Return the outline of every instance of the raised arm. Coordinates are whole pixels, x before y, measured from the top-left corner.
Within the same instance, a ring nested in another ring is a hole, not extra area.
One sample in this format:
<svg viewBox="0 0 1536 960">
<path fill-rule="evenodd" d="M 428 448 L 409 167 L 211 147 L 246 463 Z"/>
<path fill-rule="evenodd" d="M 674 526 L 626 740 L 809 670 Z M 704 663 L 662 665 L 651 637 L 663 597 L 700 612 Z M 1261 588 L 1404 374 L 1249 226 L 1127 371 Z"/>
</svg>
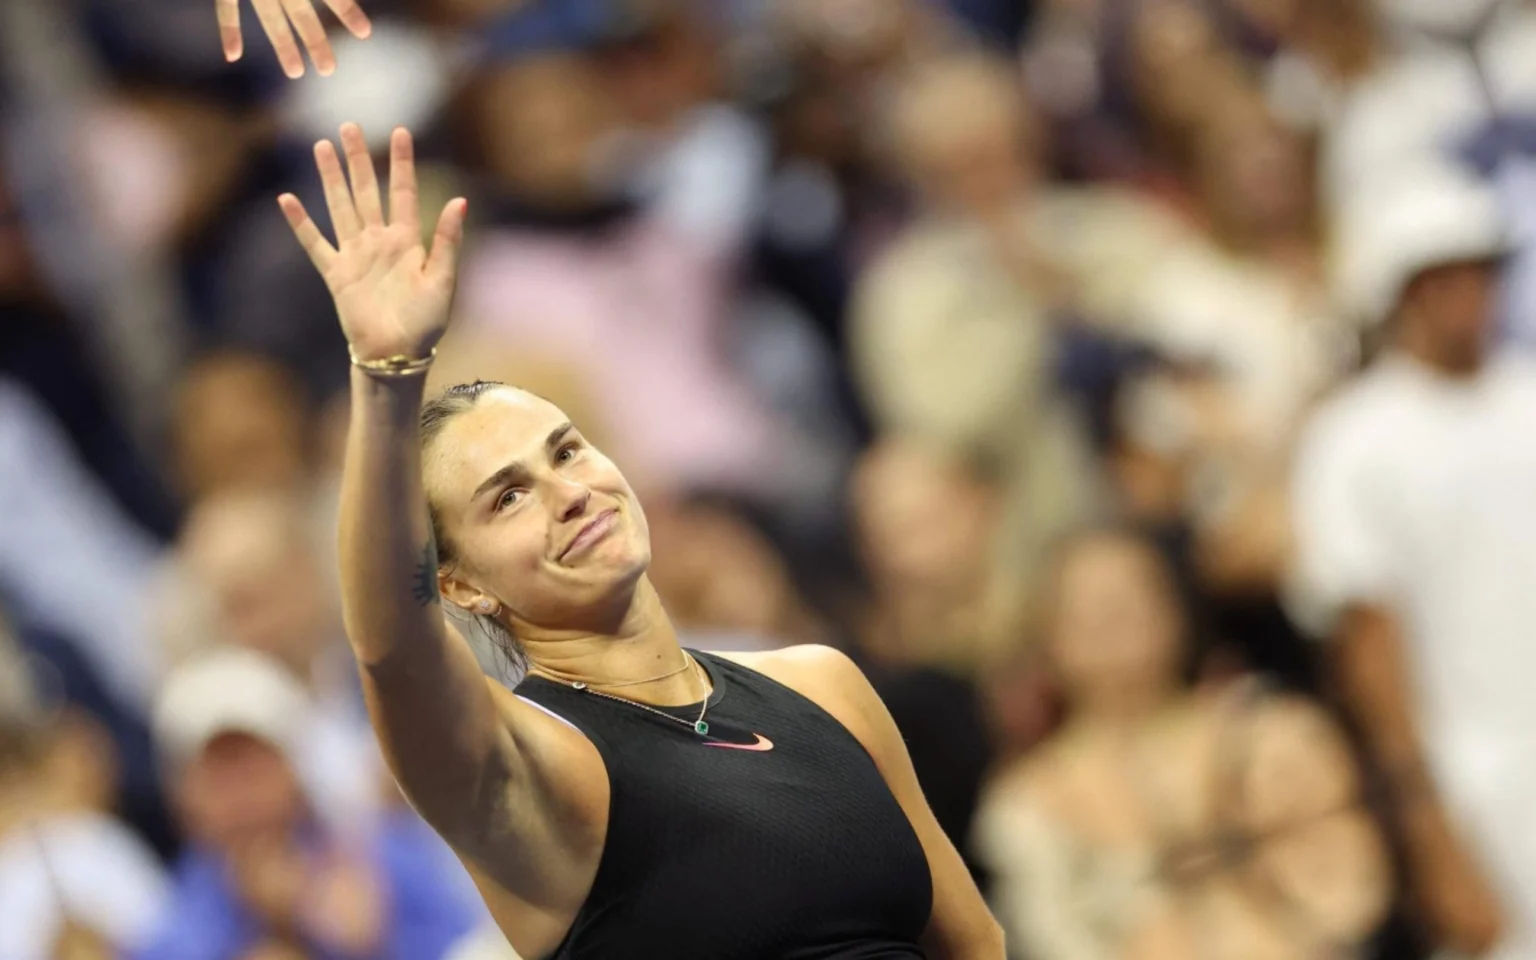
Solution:
<svg viewBox="0 0 1536 960">
<path fill-rule="evenodd" d="M 397 129 L 391 140 L 390 208 L 387 217 L 361 130 L 349 123 L 341 131 L 351 175 L 350 190 L 334 145 L 324 140 L 314 149 L 338 243 L 329 244 L 294 195 L 278 200 L 292 228 L 331 290 L 354 359 L 351 420 L 342 486 L 339 539 L 342 597 L 347 632 L 360 665 L 372 719 L 391 769 L 416 808 L 453 842 L 473 844 L 490 808 L 504 795 L 515 757 L 488 685 L 468 644 L 447 625 L 440 605 L 436 551 L 430 535 L 422 486 L 418 421 L 426 362 L 388 373 L 369 367 L 396 358 L 429 358 L 446 327 L 466 204 L 453 199 L 440 215 L 430 254 L 422 244 L 411 137 Z"/>
</svg>

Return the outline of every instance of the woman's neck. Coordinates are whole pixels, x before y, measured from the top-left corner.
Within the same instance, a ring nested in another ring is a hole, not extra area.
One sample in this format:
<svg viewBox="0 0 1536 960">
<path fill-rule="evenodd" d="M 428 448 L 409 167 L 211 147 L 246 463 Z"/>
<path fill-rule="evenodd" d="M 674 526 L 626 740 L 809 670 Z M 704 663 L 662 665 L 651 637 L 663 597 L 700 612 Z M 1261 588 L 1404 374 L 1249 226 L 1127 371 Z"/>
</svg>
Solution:
<svg viewBox="0 0 1536 960">
<path fill-rule="evenodd" d="M 698 702 L 708 694 L 707 674 L 691 666 L 679 643 L 677 633 L 648 577 L 641 577 L 617 629 L 607 633 L 583 632 L 552 633 L 541 637 L 519 636 L 532 673 L 563 683 L 583 683 L 597 689 L 614 688 L 619 696 L 656 705 L 679 705 Z"/>
</svg>

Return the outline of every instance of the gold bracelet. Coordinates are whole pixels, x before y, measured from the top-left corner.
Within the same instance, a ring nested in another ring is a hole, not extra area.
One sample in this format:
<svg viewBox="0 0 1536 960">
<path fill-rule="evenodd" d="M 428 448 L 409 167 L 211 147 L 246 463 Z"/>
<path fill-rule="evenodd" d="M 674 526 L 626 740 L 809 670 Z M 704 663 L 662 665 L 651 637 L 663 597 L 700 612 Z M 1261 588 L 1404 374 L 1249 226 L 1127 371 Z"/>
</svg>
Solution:
<svg viewBox="0 0 1536 960">
<path fill-rule="evenodd" d="M 352 364 L 371 376 L 392 378 L 410 376 L 426 372 L 431 366 L 437 355 L 437 350 L 434 346 L 426 357 L 414 358 L 402 354 L 375 360 L 361 360 L 349 348 L 349 355 Z"/>
</svg>

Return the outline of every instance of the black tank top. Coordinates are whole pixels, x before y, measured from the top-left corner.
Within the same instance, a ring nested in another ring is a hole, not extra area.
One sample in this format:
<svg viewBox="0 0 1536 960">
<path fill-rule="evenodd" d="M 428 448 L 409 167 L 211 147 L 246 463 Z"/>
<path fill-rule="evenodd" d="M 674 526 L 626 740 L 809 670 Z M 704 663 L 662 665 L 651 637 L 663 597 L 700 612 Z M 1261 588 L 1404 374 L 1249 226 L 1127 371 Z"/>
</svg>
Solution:
<svg viewBox="0 0 1536 960">
<path fill-rule="evenodd" d="M 916 833 L 867 752 L 842 724 L 805 697 L 757 672 L 706 653 L 694 654 L 713 682 L 704 737 L 690 729 L 700 707 L 659 708 L 685 723 L 532 675 L 515 692 L 572 724 L 593 742 L 606 766 L 610 787 L 609 828 L 593 886 L 569 933 L 550 960 L 894 960 L 924 957 L 917 941 L 930 916 L 932 893 L 929 867 Z"/>
</svg>

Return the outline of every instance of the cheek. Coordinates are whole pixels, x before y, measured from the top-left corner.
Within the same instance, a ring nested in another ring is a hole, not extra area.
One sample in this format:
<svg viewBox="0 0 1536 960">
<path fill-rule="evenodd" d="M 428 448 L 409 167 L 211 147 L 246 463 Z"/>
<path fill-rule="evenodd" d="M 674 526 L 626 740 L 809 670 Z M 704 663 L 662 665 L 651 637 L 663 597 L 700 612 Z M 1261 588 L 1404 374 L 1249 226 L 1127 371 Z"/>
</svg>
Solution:
<svg viewBox="0 0 1536 960">
<path fill-rule="evenodd" d="M 520 516 L 502 518 L 489 524 L 465 543 L 465 556 L 472 568 L 497 584 L 512 584 L 536 574 L 543 568 L 548 549 L 547 528 L 530 509 Z"/>
<path fill-rule="evenodd" d="M 620 501 L 623 509 L 628 515 L 631 534 L 648 555 L 650 544 L 650 534 L 649 523 L 642 506 L 623 474 L 614 463 L 602 454 L 591 451 L 578 479 L 594 491 Z"/>
</svg>

